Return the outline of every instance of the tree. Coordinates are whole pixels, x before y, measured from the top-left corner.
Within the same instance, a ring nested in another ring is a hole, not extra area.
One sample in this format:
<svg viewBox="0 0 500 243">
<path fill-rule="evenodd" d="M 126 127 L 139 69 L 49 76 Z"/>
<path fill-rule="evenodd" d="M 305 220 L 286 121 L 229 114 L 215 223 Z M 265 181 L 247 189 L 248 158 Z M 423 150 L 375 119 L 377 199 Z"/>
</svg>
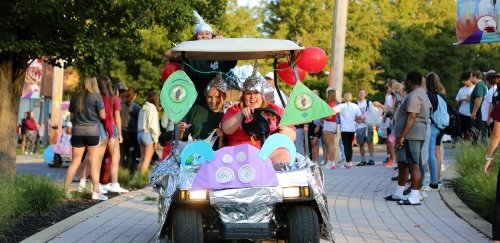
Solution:
<svg viewBox="0 0 500 243">
<path fill-rule="evenodd" d="M 142 37 L 140 30 L 147 29 L 157 23 L 167 29 L 166 35 L 174 36 L 185 29 L 186 23 L 193 23 L 191 9 L 203 10 L 203 15 L 210 20 L 222 15 L 224 11 L 226 0 L 215 0 L 211 1 L 201 0 L 152 0 L 144 1 L 138 0 L 114 1 L 78 0 L 71 1 L 45 0 L 21 0 L 17 1 L 0 1 L 0 12 L 2 19 L 0 26 L 0 84 L 0 115 L 4 120 L 4 128 L 0 132 L 0 136 L 4 138 L 0 143 L 0 176 L 10 176 L 15 175 L 15 151 L 16 145 L 15 132 L 20 93 L 25 73 L 29 60 L 39 57 L 43 57 L 51 64 L 58 65 L 57 60 L 61 59 L 66 61 L 68 65 L 74 65 L 79 72 L 81 76 L 106 74 L 115 66 L 140 52 Z"/>
</svg>

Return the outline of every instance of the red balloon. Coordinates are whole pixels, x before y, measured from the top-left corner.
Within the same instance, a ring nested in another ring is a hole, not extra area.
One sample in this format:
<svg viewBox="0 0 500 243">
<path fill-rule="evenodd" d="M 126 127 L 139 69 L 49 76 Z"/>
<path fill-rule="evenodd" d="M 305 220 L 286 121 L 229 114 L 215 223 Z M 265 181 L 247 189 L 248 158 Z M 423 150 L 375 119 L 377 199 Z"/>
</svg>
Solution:
<svg viewBox="0 0 500 243">
<path fill-rule="evenodd" d="M 289 62 L 281 62 L 277 67 L 278 71 L 277 72 L 278 77 L 286 83 L 290 85 L 295 85 L 296 81 L 294 73 L 293 68 L 291 68 Z M 297 70 L 300 81 L 302 81 L 305 79 L 306 73 L 304 70 L 298 67 L 295 67 Z"/>
<path fill-rule="evenodd" d="M 316 47 L 311 47 L 303 50 L 297 55 L 295 59 L 296 65 L 307 72 L 312 73 L 316 73 L 322 71 L 325 66 L 326 66 L 327 62 L 327 56 L 325 52 L 320 48 Z"/>
<path fill-rule="evenodd" d="M 170 64 L 166 64 L 162 69 L 161 74 L 162 81 L 165 82 L 170 75 L 174 72 L 180 69 L 180 64 L 176 63 L 168 63 Z"/>
</svg>

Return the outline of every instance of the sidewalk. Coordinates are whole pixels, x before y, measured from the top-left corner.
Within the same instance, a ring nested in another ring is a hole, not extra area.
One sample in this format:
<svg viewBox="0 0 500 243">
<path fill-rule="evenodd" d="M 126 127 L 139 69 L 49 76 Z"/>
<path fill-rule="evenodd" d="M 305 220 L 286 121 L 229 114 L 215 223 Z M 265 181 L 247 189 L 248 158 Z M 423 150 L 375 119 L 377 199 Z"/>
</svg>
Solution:
<svg viewBox="0 0 500 243">
<path fill-rule="evenodd" d="M 447 198 L 446 204 L 441 196 L 445 194 L 454 194 L 451 188 L 444 188 L 442 192 L 429 192 L 429 197 L 419 206 L 399 206 L 394 202 L 385 201 L 382 197 L 393 192 L 396 183 L 389 179 L 396 174 L 392 169 L 384 168 L 380 162 L 385 157 L 385 153 L 376 153 L 376 166 L 367 166 L 348 169 L 325 170 L 325 188 L 328 198 L 331 219 L 335 232 L 336 242 L 489 242 L 488 237 L 474 228 L 456 214 L 447 205 L 454 206 L 458 198 Z M 155 234 L 159 226 L 157 222 L 157 202 L 150 199 L 159 197 L 150 187 L 116 197 L 92 207 L 52 226 L 22 242 L 154 242 L 156 238 Z M 486 233 L 491 231 L 491 225 L 481 219 L 473 219 L 482 223 Z M 444 161 L 449 172 L 453 161 L 449 158 Z M 353 160 L 358 161 L 360 156 L 355 156 Z"/>
</svg>

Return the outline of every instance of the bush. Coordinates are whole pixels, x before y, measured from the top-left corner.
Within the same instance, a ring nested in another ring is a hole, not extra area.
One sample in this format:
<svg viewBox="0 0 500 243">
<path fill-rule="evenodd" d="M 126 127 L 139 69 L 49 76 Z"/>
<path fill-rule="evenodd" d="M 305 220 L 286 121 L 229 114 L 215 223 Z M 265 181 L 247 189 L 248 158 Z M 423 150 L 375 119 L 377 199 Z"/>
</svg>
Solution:
<svg viewBox="0 0 500 243">
<path fill-rule="evenodd" d="M 147 172 L 139 176 L 137 173 L 134 177 L 128 184 L 130 188 L 143 188 L 149 183 L 149 179 L 150 171 Z"/>
<path fill-rule="evenodd" d="M 54 184 L 47 178 L 30 175 L 22 175 L 24 176 L 19 176 L 14 179 L 10 178 L 0 178 L 0 242 L 5 237 L 5 233 L 9 230 L 10 224 L 23 215 L 40 214 L 49 212 L 61 204 L 65 197 L 64 189 L 59 185 Z"/>
<path fill-rule="evenodd" d="M 133 178 L 132 174 L 131 173 L 128 169 L 122 168 L 120 166 L 118 174 L 118 181 L 120 184 L 121 185 L 128 185 L 129 183 Z"/>
<path fill-rule="evenodd" d="M 463 200 L 466 205 L 485 219 L 491 222 L 493 218 L 496 192 L 496 184 L 499 164 L 496 162 L 493 172 L 487 176 L 484 172 L 484 167 L 485 161 L 484 157 L 486 154 L 487 144 L 481 143 L 472 144 L 468 142 L 464 142 L 457 145 L 456 168 L 457 176 L 454 180 L 453 184 L 458 196 Z M 497 154 L 494 161 L 498 161 L 499 157 L 497 152 Z"/>
</svg>

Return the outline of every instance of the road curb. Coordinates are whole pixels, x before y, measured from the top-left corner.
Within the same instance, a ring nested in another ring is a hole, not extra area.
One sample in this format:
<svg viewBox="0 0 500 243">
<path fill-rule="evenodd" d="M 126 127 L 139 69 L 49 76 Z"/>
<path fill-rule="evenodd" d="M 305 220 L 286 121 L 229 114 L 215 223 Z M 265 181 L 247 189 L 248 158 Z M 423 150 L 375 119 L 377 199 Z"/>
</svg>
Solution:
<svg viewBox="0 0 500 243">
<path fill-rule="evenodd" d="M 477 230 L 485 235 L 491 239 L 492 237 L 492 224 L 485 220 L 480 216 L 472 210 L 464 203 L 462 201 L 456 194 L 450 184 L 450 187 L 447 187 L 439 191 L 441 197 L 447 206 L 457 215 Z"/>
<path fill-rule="evenodd" d="M 124 194 L 117 196 L 108 200 L 97 204 L 87 209 L 73 215 L 43 230 L 20 242 L 32 242 L 39 243 L 46 242 L 53 239 L 64 232 L 78 224 L 94 216 L 111 207 L 113 207 L 136 197 L 139 195 L 143 194 L 143 190 L 148 189 L 146 188 L 134 191 Z"/>
</svg>

